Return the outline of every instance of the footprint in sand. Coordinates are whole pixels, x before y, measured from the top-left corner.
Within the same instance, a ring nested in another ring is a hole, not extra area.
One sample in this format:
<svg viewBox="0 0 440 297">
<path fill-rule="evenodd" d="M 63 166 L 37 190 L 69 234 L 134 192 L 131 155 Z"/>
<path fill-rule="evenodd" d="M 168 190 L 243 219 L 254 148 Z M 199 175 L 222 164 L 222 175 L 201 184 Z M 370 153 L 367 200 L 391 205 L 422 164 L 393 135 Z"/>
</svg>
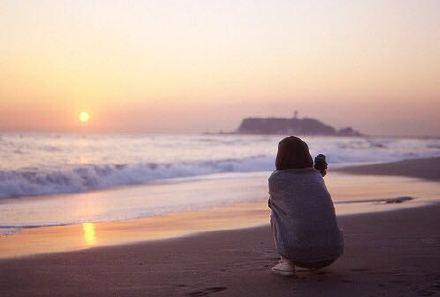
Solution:
<svg viewBox="0 0 440 297">
<path fill-rule="evenodd" d="M 391 280 L 388 282 L 393 283 L 399 284 L 406 283 L 408 282 L 405 280 Z"/>
<path fill-rule="evenodd" d="M 356 272 L 363 272 L 371 270 L 367 268 L 353 268 L 355 269 L 351 269 L 351 271 Z"/>
<path fill-rule="evenodd" d="M 227 289 L 226 287 L 216 286 L 218 287 L 210 287 L 205 289 L 201 291 L 197 291 L 191 292 L 187 295 L 194 297 L 206 296 L 212 293 L 223 291 Z"/>
</svg>

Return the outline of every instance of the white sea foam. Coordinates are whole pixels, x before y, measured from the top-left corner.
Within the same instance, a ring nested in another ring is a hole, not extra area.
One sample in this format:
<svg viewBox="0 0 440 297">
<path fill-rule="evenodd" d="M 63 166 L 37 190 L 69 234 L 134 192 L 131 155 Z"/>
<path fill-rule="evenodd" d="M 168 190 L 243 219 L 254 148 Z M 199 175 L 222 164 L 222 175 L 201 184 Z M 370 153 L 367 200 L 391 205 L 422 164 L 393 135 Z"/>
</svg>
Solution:
<svg viewBox="0 0 440 297">
<path fill-rule="evenodd" d="M 256 156 L 240 160 L 229 159 L 213 161 L 200 161 L 158 164 L 154 163 L 134 164 L 83 165 L 76 166 L 72 165 L 54 169 L 44 169 L 34 168 L 6 171 L 0 171 L 0 198 L 40 195 L 60 193 L 67 193 L 82 192 L 124 185 L 135 185 L 163 179 L 198 176 L 216 173 L 231 172 L 246 172 L 271 170 L 273 166 L 273 157 L 263 156 Z"/>
<path fill-rule="evenodd" d="M 201 176 L 217 173 L 270 171 L 274 169 L 274 160 L 279 136 L 199 135 L 174 136 L 166 135 L 101 135 L 85 136 L 63 135 L 17 135 L 11 134 L 2 136 L 0 143 L 0 198 L 31 196 L 62 193 L 76 193 L 127 185 L 136 185 L 164 179 Z M 378 137 L 374 138 L 350 138 L 314 137 L 306 139 L 313 154 L 323 153 L 327 155 L 330 165 L 338 165 L 394 161 L 413 158 L 440 156 L 440 139 L 411 139 Z"/>
</svg>

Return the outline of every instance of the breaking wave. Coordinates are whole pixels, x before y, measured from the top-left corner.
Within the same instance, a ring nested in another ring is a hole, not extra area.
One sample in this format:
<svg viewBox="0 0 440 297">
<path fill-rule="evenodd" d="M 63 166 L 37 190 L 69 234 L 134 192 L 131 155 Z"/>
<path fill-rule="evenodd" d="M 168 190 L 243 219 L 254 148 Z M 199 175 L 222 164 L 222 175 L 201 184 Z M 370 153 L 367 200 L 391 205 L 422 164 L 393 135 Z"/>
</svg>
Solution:
<svg viewBox="0 0 440 297">
<path fill-rule="evenodd" d="M 86 137 L 42 135 L 4 135 L 0 140 L 0 198 L 46 195 L 64 193 L 78 193 L 121 186 L 136 185 L 174 178 L 188 178 L 219 173 L 270 171 L 274 169 L 275 150 L 280 136 L 218 136 L 202 135 L 173 137 L 166 135 L 135 136 L 99 135 Z M 313 155 L 325 153 L 331 166 L 367 163 L 391 162 L 406 159 L 440 156 L 440 139 L 412 139 L 385 137 L 344 138 L 315 137 L 307 139 Z"/>
<path fill-rule="evenodd" d="M 158 180 L 174 178 L 190 177 L 218 173 L 264 171 L 273 169 L 273 156 L 256 156 L 243 159 L 228 159 L 217 161 L 205 161 L 158 164 L 154 163 L 134 164 L 83 165 L 68 166 L 60 169 L 44 169 L 30 168 L 8 171 L 0 171 L 0 198 L 30 196 L 63 193 L 76 193 L 127 185 L 136 185 Z"/>
</svg>

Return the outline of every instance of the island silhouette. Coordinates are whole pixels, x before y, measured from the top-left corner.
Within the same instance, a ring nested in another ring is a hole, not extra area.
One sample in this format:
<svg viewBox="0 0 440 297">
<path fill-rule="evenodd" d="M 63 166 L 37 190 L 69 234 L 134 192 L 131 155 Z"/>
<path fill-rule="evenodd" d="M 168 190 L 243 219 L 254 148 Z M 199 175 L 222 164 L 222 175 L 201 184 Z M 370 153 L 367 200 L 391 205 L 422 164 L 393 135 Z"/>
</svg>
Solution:
<svg viewBox="0 0 440 297">
<path fill-rule="evenodd" d="M 301 118 L 297 118 L 297 113 L 296 111 L 293 118 L 283 118 L 269 117 L 265 118 L 255 117 L 250 117 L 242 119 L 241 123 L 235 133 L 242 134 L 283 134 L 306 135 L 344 136 L 349 136 L 356 137 L 364 135 L 351 127 L 346 127 L 339 129 L 337 129 L 317 119 L 305 117 Z"/>
</svg>

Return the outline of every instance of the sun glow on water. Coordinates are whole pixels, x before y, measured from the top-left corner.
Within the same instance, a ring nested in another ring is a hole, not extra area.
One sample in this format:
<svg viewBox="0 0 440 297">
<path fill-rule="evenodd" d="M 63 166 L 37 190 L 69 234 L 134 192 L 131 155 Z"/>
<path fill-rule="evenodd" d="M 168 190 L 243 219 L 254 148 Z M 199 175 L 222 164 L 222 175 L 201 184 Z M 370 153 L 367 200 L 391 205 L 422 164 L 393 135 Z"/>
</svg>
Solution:
<svg viewBox="0 0 440 297">
<path fill-rule="evenodd" d="M 96 226 L 92 223 L 83 223 L 82 225 L 83 231 L 83 235 L 85 243 L 90 246 L 96 244 L 95 227 Z"/>
</svg>

